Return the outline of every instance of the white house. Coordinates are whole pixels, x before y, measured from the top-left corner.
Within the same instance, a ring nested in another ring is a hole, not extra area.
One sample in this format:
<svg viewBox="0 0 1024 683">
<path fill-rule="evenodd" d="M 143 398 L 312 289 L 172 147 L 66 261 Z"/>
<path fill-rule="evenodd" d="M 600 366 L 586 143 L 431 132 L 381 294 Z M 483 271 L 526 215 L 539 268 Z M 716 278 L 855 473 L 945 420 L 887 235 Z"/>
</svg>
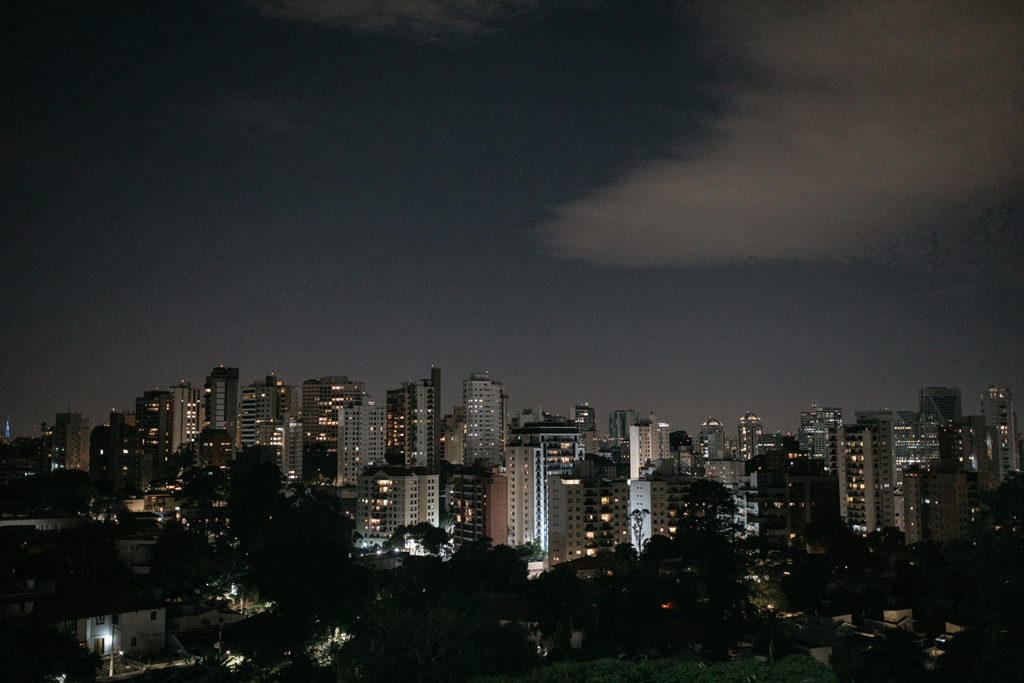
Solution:
<svg viewBox="0 0 1024 683">
<path fill-rule="evenodd" d="M 117 591 L 99 589 L 36 603 L 34 611 L 36 618 L 55 626 L 59 631 L 72 634 L 84 646 L 100 655 L 108 655 L 113 651 L 129 657 L 137 657 L 155 653 L 165 648 L 166 632 L 166 603 L 146 596 Z"/>
</svg>

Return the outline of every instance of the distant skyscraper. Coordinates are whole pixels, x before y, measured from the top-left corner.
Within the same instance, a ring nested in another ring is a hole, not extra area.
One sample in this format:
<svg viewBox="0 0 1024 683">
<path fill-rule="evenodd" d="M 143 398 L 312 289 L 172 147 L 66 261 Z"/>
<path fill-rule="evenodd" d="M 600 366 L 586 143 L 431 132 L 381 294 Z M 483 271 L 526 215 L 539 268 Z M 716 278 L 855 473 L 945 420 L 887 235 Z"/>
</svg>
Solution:
<svg viewBox="0 0 1024 683">
<path fill-rule="evenodd" d="M 926 462 L 939 457 L 938 436 L 938 431 L 941 426 L 946 425 L 958 420 L 962 417 L 960 388 L 940 387 L 927 387 L 919 390 L 919 411 L 921 415 L 923 454 Z"/>
<path fill-rule="evenodd" d="M 941 424 L 949 423 L 959 419 L 962 415 L 961 393 L 959 388 L 951 387 L 928 387 L 919 390 L 920 411 L 924 416 L 925 421 Z"/>
<path fill-rule="evenodd" d="M 739 460 L 749 460 L 758 454 L 758 445 L 762 432 L 762 424 L 760 418 L 748 411 L 739 421 L 738 430 L 738 436 Z"/>
<path fill-rule="evenodd" d="M 387 402 L 386 448 L 389 462 L 410 467 L 425 467 L 433 471 L 437 468 L 439 437 L 435 430 L 439 428 L 440 423 L 437 417 L 440 410 L 440 369 L 432 367 L 432 377 L 418 382 L 405 382 L 400 389 L 387 391 Z"/>
<path fill-rule="evenodd" d="M 143 481 L 142 466 L 142 449 L 133 413 L 111 412 L 109 424 L 94 428 L 90 436 L 90 446 L 89 469 L 91 480 L 98 482 L 108 482 L 117 492 L 129 487 L 142 491 L 149 482 Z"/>
<path fill-rule="evenodd" d="M 368 467 L 386 465 L 386 442 L 385 438 L 386 410 L 363 396 L 339 410 L 337 486 L 356 485 L 360 477 Z"/>
<path fill-rule="evenodd" d="M 583 404 L 578 404 L 574 407 L 573 414 L 573 418 L 581 434 L 587 431 L 596 430 L 596 411 L 587 403 Z"/>
<path fill-rule="evenodd" d="M 202 428 L 202 391 L 190 383 L 183 382 L 179 385 L 170 389 L 172 407 L 171 412 L 172 417 L 171 432 L 171 450 L 176 451 L 183 446 L 195 442 Z"/>
<path fill-rule="evenodd" d="M 609 421 L 609 439 L 612 441 L 613 445 L 620 446 L 628 443 L 629 437 L 629 427 L 638 423 L 638 416 L 636 410 L 615 410 L 610 414 Z"/>
<path fill-rule="evenodd" d="M 144 392 L 143 396 L 136 399 L 135 412 L 135 423 L 142 451 L 142 459 L 140 465 L 140 476 L 143 487 L 149 484 L 151 479 L 170 475 L 167 469 L 168 457 L 171 453 L 172 396 L 169 391 L 154 390 Z"/>
<path fill-rule="evenodd" d="M 999 465 L 999 478 L 1000 482 L 1010 471 L 1020 471 L 1020 455 L 1018 448 L 1016 418 L 1012 400 L 1012 395 L 1007 388 L 999 388 L 992 386 L 982 393 L 981 410 L 987 426 L 996 429 L 997 443 L 993 446 Z"/>
<path fill-rule="evenodd" d="M 893 445 L 894 467 L 894 482 L 897 488 L 901 488 L 903 483 L 903 472 L 912 466 L 916 465 L 927 466 L 929 458 L 936 458 L 938 445 L 938 428 L 932 428 L 932 439 L 926 438 L 927 429 L 921 413 L 910 411 L 899 411 L 893 414 Z M 931 451 L 927 448 L 931 444 Z"/>
<path fill-rule="evenodd" d="M 78 413 L 57 413 L 51 435 L 50 462 L 51 469 L 59 469 L 63 468 L 89 471 L 89 438 L 90 432 L 87 418 Z"/>
<path fill-rule="evenodd" d="M 339 453 L 338 417 L 340 409 L 350 405 L 365 395 L 365 385 L 343 376 L 331 376 L 308 380 L 302 384 L 302 404 L 301 415 L 303 424 L 305 444 L 307 448 L 315 444 L 322 444 L 328 453 Z"/>
<path fill-rule="evenodd" d="M 463 403 L 466 414 L 466 432 L 464 442 L 464 464 L 471 466 L 478 460 L 484 460 L 487 465 L 496 465 L 501 463 L 504 450 L 507 408 L 507 398 L 500 383 L 491 379 L 485 374 L 470 374 L 469 379 L 463 381 Z"/>
<path fill-rule="evenodd" d="M 240 442 L 242 446 L 267 445 L 275 441 L 278 428 L 282 427 L 281 418 L 286 411 L 291 417 L 297 417 L 299 412 L 297 387 L 286 385 L 272 374 L 261 380 L 257 380 L 242 389 L 240 424 Z"/>
<path fill-rule="evenodd" d="M 243 388 L 241 393 L 240 434 L 239 440 L 243 448 L 260 447 L 273 449 L 275 461 L 287 480 L 301 480 L 303 472 L 303 449 L 304 431 L 298 416 L 299 410 L 298 390 L 295 386 L 287 385 L 272 374 Z"/>
<path fill-rule="evenodd" d="M 812 411 L 801 412 L 799 436 L 800 448 L 808 453 L 810 457 L 821 458 L 828 458 L 829 442 L 829 430 L 838 428 L 842 426 L 842 409 L 834 407 L 822 407 L 812 406 Z"/>
<path fill-rule="evenodd" d="M 722 460 L 727 459 L 725 432 L 724 427 L 717 419 L 711 417 L 702 424 L 699 436 L 700 452 L 705 460 Z"/>
<path fill-rule="evenodd" d="M 893 417 L 891 411 L 857 411 L 857 424 L 840 427 L 836 432 L 835 451 L 831 456 L 839 480 L 840 492 L 840 514 L 856 533 L 863 535 L 889 527 L 895 527 L 897 523 L 895 510 L 893 460 Z"/>
<path fill-rule="evenodd" d="M 670 458 L 669 425 L 658 421 L 652 412 L 647 418 L 640 420 L 638 425 L 629 426 L 630 479 L 639 479 L 644 468 L 656 466 L 659 460 L 666 460 Z"/>
<path fill-rule="evenodd" d="M 453 465 L 462 465 L 464 453 L 464 439 L 466 428 L 465 408 L 461 406 L 455 406 L 452 414 L 445 416 L 442 423 L 442 458 Z"/>
<path fill-rule="evenodd" d="M 204 428 L 219 429 L 227 429 L 233 444 L 237 444 L 239 372 L 237 368 L 226 368 L 222 366 L 214 369 L 207 378 L 204 387 L 203 405 L 204 411 Z"/>
</svg>

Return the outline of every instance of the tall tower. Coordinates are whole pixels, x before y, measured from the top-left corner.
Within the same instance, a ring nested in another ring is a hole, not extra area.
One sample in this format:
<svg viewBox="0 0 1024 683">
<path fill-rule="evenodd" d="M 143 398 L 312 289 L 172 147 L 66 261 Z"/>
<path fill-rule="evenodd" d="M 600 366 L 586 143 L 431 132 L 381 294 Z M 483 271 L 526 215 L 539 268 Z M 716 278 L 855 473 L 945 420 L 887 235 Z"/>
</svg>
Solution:
<svg viewBox="0 0 1024 683">
<path fill-rule="evenodd" d="M 237 444 L 239 372 L 237 368 L 226 368 L 221 366 L 214 369 L 206 379 L 204 387 L 203 405 L 204 409 L 204 428 L 227 430 L 233 444 Z"/>
<path fill-rule="evenodd" d="M 801 412 L 800 417 L 799 442 L 801 450 L 806 451 L 811 457 L 824 459 L 828 457 L 829 441 L 829 429 L 837 429 L 843 425 L 841 408 L 812 406 L 812 410 Z"/>
<path fill-rule="evenodd" d="M 509 504 L 507 512 L 509 523 L 510 543 L 516 545 L 533 540 L 540 540 L 544 548 L 548 548 L 548 486 L 555 476 L 571 476 L 575 461 L 583 460 L 585 456 L 583 444 L 579 440 L 579 432 L 574 422 L 533 422 L 512 431 L 508 452 L 506 475 L 509 480 Z"/>
<path fill-rule="evenodd" d="M 919 390 L 919 411 L 921 415 L 922 447 L 924 460 L 929 461 L 939 457 L 938 432 L 940 427 L 958 420 L 962 417 L 962 411 L 961 394 L 959 388 L 951 387 L 927 387 Z"/>
<path fill-rule="evenodd" d="M 190 444 L 195 442 L 202 428 L 202 402 L 203 391 L 189 383 L 182 381 L 180 385 L 170 389 L 172 407 L 171 412 L 171 450 L 176 451 L 184 445 Z"/>
<path fill-rule="evenodd" d="M 337 474 L 337 486 L 356 485 L 360 477 L 368 467 L 385 465 L 385 436 L 386 414 L 385 407 L 376 405 L 365 396 L 357 399 L 339 410 Z"/>
<path fill-rule="evenodd" d="M 431 378 L 416 382 L 405 382 L 400 389 L 387 391 L 387 410 L 386 445 L 389 462 L 410 467 L 424 467 L 434 471 L 439 471 L 440 439 L 436 431 L 441 426 L 437 416 L 440 411 L 440 369 L 432 368 Z"/>
<path fill-rule="evenodd" d="M 338 453 L 338 418 L 340 409 L 351 405 L 354 401 L 362 398 L 366 392 L 364 383 L 351 380 L 343 376 L 330 376 L 307 380 L 302 387 L 302 407 L 301 411 L 305 444 L 307 448 L 316 444 L 322 444 L 328 453 Z"/>
<path fill-rule="evenodd" d="M 469 379 L 463 381 L 463 401 L 466 417 L 466 431 L 464 439 L 464 465 L 471 465 L 478 459 L 484 460 L 487 466 L 497 465 L 502 463 L 505 441 L 507 398 L 500 383 L 489 378 L 488 374 L 470 374 Z"/>
<path fill-rule="evenodd" d="M 700 450 L 704 460 L 722 460 L 727 459 L 724 427 L 716 418 L 711 417 L 702 424 L 699 436 Z"/>
<path fill-rule="evenodd" d="M 151 479 L 167 475 L 168 456 L 171 454 L 172 396 L 169 391 L 154 390 L 144 392 L 143 396 L 136 398 L 135 423 L 142 450 L 140 469 L 141 483 L 146 486 Z"/>
<path fill-rule="evenodd" d="M 749 460 L 758 454 L 758 446 L 760 438 L 762 434 L 762 424 L 760 418 L 748 411 L 739 421 L 738 432 L 739 460 Z"/>
<path fill-rule="evenodd" d="M 78 413 L 57 413 L 51 436 L 50 463 L 51 470 L 65 468 L 89 471 L 89 438 L 90 432 L 87 418 Z"/>
<path fill-rule="evenodd" d="M 863 535 L 896 525 L 894 490 L 893 419 L 891 411 L 856 411 L 857 423 L 836 429 L 835 450 L 834 454 L 840 489 L 840 514 L 856 533 Z"/>
<path fill-rule="evenodd" d="M 1012 401 L 1012 395 L 1008 389 L 992 386 L 982 393 L 981 410 L 987 426 L 995 429 L 997 442 L 993 444 L 993 457 L 997 457 L 999 466 L 999 478 L 1000 482 L 1010 471 L 1020 471 L 1020 454 L 1018 450 L 1016 419 Z"/>
<path fill-rule="evenodd" d="M 636 410 L 615 410 L 610 414 L 609 421 L 609 439 L 616 445 L 621 445 L 628 442 L 629 438 L 629 427 L 638 424 L 638 416 Z"/>
<path fill-rule="evenodd" d="M 639 479 L 643 468 L 656 465 L 657 461 L 670 458 L 669 424 L 658 421 L 652 412 L 648 417 L 629 427 L 629 445 L 630 479 Z"/>
<path fill-rule="evenodd" d="M 573 418 L 581 434 L 588 431 L 596 430 L 596 412 L 594 408 L 589 405 L 589 403 L 575 405 L 573 412 Z"/>
</svg>

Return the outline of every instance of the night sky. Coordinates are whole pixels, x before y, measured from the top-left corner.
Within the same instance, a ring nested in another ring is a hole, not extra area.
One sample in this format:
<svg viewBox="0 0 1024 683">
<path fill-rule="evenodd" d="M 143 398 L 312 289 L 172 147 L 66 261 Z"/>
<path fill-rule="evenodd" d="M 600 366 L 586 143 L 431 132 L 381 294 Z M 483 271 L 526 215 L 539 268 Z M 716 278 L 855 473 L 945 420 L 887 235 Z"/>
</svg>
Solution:
<svg viewBox="0 0 1024 683">
<path fill-rule="evenodd" d="M 239 366 L 243 384 L 272 372 L 291 385 L 334 373 L 365 381 L 372 398 L 441 366 L 446 411 L 461 400 L 461 379 L 484 370 L 506 385 L 513 411 L 536 405 L 567 415 L 577 401 L 596 405 L 602 430 L 612 408 L 654 411 L 674 428 L 694 432 L 710 414 L 732 428 L 747 409 L 762 416 L 766 430 L 794 430 L 811 403 L 857 409 L 914 409 L 921 386 L 960 386 L 966 412 L 976 413 L 981 390 L 994 382 L 1024 398 L 1024 15 L 1019 2 L 886 1 L 845 3 L 469 0 L 7 2 L 0 6 L 0 421 L 10 417 L 12 434 L 28 434 L 66 409 L 84 412 L 94 426 L 148 389 L 204 379 L 214 365 Z"/>
</svg>

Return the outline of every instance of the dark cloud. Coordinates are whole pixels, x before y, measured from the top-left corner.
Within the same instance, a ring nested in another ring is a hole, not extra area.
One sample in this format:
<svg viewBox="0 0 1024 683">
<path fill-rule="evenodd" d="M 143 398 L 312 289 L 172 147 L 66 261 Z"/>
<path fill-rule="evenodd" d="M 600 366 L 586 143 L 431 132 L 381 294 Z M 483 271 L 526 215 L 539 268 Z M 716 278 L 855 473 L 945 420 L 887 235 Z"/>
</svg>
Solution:
<svg viewBox="0 0 1024 683">
<path fill-rule="evenodd" d="M 292 20 L 347 27 L 360 31 L 400 34 L 424 40 L 440 40 L 487 33 L 497 24 L 507 22 L 524 13 L 542 6 L 541 0 L 250 0 L 265 14 Z"/>
<path fill-rule="evenodd" d="M 679 148 L 673 158 L 643 164 L 624 174 L 618 182 L 556 209 L 553 219 L 541 226 L 541 235 L 557 255 L 595 262 L 638 266 L 786 259 L 882 258 L 922 224 L 965 221 L 1018 185 L 1024 156 L 1024 23 L 1016 8 L 987 3 L 885 1 L 855 3 L 744 3 L 726 12 L 710 9 L 708 19 L 718 24 L 742 66 L 730 87 L 731 105 L 700 147 Z"/>
</svg>

